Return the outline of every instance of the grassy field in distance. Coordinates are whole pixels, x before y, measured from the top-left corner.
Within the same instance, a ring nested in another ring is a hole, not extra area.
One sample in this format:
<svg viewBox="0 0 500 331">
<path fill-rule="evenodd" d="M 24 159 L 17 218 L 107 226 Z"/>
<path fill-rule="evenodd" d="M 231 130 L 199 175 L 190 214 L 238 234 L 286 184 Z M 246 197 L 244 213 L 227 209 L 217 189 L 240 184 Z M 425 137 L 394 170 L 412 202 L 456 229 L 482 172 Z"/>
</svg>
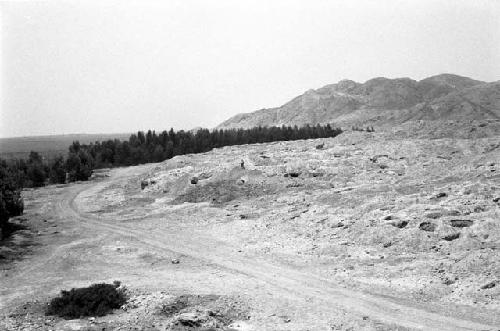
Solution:
<svg viewBox="0 0 500 331">
<path fill-rule="evenodd" d="M 86 144 L 97 141 L 102 141 L 111 139 L 128 140 L 131 134 L 132 133 L 119 133 L 115 134 L 72 134 L 60 135 L 38 136 L 22 137 L 4 138 L 0 138 L 0 158 L 6 159 L 21 158 L 27 158 L 31 150 L 39 153 L 45 158 L 49 159 L 58 155 L 66 156 L 69 147 L 73 141 L 78 141 L 83 144 Z"/>
</svg>

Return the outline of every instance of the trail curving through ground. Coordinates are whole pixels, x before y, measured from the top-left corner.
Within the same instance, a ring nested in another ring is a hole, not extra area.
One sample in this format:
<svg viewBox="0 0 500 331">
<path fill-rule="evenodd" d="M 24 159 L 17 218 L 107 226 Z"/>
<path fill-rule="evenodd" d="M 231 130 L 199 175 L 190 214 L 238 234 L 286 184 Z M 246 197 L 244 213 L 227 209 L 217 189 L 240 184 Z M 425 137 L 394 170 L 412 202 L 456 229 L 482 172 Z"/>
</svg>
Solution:
<svg viewBox="0 0 500 331">
<path fill-rule="evenodd" d="M 111 177 L 103 181 L 70 186 L 67 193 L 58 201 L 57 208 L 59 215 L 63 217 L 76 219 L 84 226 L 130 238 L 158 251 L 167 251 L 174 252 L 206 261 L 224 270 L 229 270 L 264 282 L 272 286 L 277 293 L 281 293 L 298 298 L 313 298 L 333 307 L 341 307 L 362 316 L 367 316 L 382 323 L 393 324 L 413 329 L 424 330 L 496 330 L 495 326 L 448 316 L 418 308 L 396 299 L 377 296 L 347 289 L 330 280 L 286 266 L 270 262 L 258 256 L 251 257 L 238 255 L 232 247 L 226 246 L 215 238 L 208 237 L 194 231 L 179 230 L 171 233 L 157 233 L 133 227 L 133 223 L 125 223 L 115 224 L 110 221 L 80 211 L 75 201 L 81 193 L 92 188 L 96 190 L 96 185 L 103 188 L 112 183 L 115 179 L 135 175 L 125 168 L 116 170 Z"/>
</svg>

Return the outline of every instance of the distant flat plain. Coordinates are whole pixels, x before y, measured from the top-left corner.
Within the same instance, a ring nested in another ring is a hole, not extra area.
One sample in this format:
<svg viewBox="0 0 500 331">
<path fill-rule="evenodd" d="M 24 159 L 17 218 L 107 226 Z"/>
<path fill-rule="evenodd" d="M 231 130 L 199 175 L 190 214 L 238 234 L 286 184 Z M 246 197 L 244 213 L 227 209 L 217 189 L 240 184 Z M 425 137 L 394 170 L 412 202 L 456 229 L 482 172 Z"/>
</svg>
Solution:
<svg viewBox="0 0 500 331">
<path fill-rule="evenodd" d="M 22 137 L 4 138 L 0 138 L 0 158 L 6 159 L 23 158 L 27 158 L 32 150 L 39 153 L 45 158 L 49 159 L 59 155 L 65 156 L 69 147 L 73 141 L 79 141 L 80 143 L 87 144 L 92 142 L 101 141 L 112 139 L 128 140 L 131 134 L 132 133 L 118 133 L 114 134 L 72 134 L 58 135 L 36 136 Z"/>
</svg>

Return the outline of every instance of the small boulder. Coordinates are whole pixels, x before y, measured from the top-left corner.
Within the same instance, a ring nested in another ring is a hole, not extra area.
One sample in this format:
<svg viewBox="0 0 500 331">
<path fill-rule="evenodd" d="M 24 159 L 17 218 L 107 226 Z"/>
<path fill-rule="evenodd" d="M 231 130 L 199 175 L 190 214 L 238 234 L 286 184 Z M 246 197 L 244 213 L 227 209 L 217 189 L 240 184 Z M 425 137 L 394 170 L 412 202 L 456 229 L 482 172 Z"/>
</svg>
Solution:
<svg viewBox="0 0 500 331">
<path fill-rule="evenodd" d="M 447 278 L 443 279 L 443 284 L 446 285 L 451 285 L 455 283 L 455 280 L 454 280 L 450 278 L 446 277 Z"/>
<path fill-rule="evenodd" d="M 460 233 L 452 233 L 447 235 L 446 235 L 442 237 L 442 239 L 448 241 L 452 241 L 458 239 L 460 237 Z"/>
<path fill-rule="evenodd" d="M 149 185 L 149 182 L 146 180 L 142 180 L 141 183 L 141 190 L 145 190 L 143 189 Z"/>
<path fill-rule="evenodd" d="M 323 177 L 324 175 L 324 173 L 318 172 L 311 172 L 310 175 L 312 177 Z"/>
<path fill-rule="evenodd" d="M 192 177 L 190 181 L 190 183 L 194 185 L 198 183 L 199 181 L 198 177 Z"/>
<path fill-rule="evenodd" d="M 177 316 L 176 320 L 172 324 L 175 325 L 191 328 L 198 328 L 202 325 L 203 319 L 195 313 L 188 312 L 190 313 L 183 313 Z"/>
<path fill-rule="evenodd" d="M 428 218 L 433 219 L 437 219 L 442 217 L 443 215 L 443 213 L 438 211 L 439 212 L 431 212 L 425 215 Z"/>
<path fill-rule="evenodd" d="M 437 226 L 433 223 L 429 222 L 422 222 L 421 224 L 420 222 L 419 228 L 424 231 L 431 232 L 435 231 L 436 227 Z"/>
<path fill-rule="evenodd" d="M 404 220 L 395 220 L 390 223 L 392 226 L 402 229 L 400 228 L 404 228 L 408 225 L 408 221 Z"/>
<path fill-rule="evenodd" d="M 491 281 L 493 282 L 490 282 L 482 286 L 481 285 L 481 289 L 488 289 L 492 288 L 496 286 L 496 281 Z"/>
<path fill-rule="evenodd" d="M 453 227 L 457 227 L 461 228 L 465 227 L 469 227 L 473 225 L 474 221 L 470 220 L 466 220 L 455 219 L 451 220 L 450 221 L 450 225 Z"/>
</svg>

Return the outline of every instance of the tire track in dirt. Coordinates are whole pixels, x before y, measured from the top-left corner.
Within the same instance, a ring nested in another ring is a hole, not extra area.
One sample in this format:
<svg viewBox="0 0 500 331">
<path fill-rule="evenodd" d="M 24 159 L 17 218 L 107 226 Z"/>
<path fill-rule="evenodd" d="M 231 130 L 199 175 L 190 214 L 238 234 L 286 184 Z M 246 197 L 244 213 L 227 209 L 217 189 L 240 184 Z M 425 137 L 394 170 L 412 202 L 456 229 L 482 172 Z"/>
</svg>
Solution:
<svg viewBox="0 0 500 331">
<path fill-rule="evenodd" d="M 114 176 L 104 182 L 100 182 L 93 184 L 84 184 L 80 187 L 73 189 L 59 201 L 58 206 L 60 216 L 78 219 L 83 226 L 107 231 L 131 238 L 145 245 L 161 251 L 166 250 L 203 260 L 224 269 L 232 271 L 267 283 L 280 292 L 299 298 L 309 298 L 313 297 L 333 307 L 339 307 L 383 323 L 394 324 L 410 328 L 425 330 L 496 330 L 494 326 L 447 316 L 406 305 L 395 299 L 388 299 L 347 289 L 329 280 L 256 258 L 242 257 L 235 254 L 233 249 L 208 237 L 202 236 L 194 231 L 187 232 L 180 230 L 175 233 L 160 234 L 150 231 L 132 228 L 130 224 L 122 224 L 118 225 L 80 212 L 75 204 L 75 200 L 79 194 L 96 185 L 105 186 L 111 184 Z M 128 172 L 123 171 L 123 176 Z"/>
</svg>

